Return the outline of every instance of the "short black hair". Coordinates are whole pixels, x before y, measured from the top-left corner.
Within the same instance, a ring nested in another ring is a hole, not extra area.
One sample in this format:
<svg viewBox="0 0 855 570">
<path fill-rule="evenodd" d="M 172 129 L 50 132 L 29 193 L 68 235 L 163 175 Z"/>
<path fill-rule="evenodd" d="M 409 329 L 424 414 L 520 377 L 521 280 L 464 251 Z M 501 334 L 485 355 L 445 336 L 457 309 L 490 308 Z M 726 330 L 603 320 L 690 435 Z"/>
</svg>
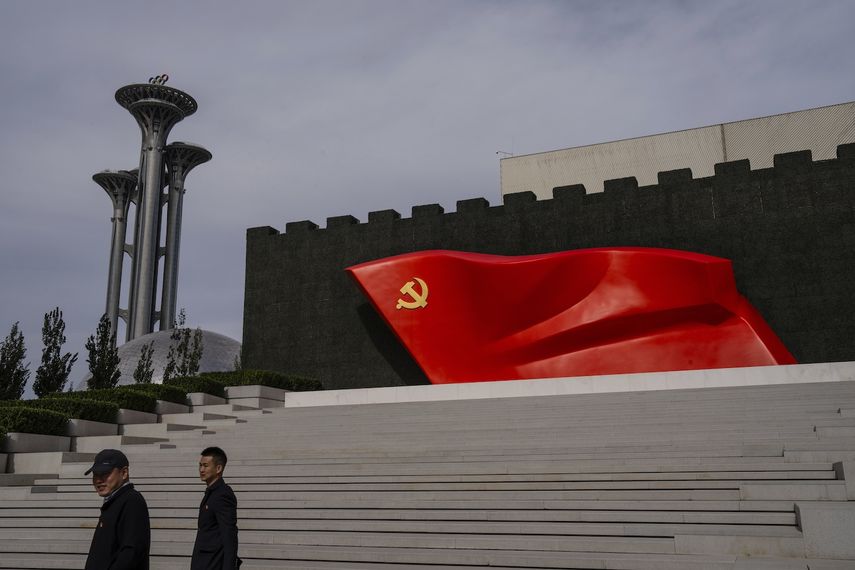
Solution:
<svg viewBox="0 0 855 570">
<path fill-rule="evenodd" d="M 204 457 L 211 456 L 215 464 L 225 467 L 227 463 L 227 457 L 225 452 L 221 448 L 217 447 L 207 447 L 202 451 L 200 455 Z"/>
</svg>

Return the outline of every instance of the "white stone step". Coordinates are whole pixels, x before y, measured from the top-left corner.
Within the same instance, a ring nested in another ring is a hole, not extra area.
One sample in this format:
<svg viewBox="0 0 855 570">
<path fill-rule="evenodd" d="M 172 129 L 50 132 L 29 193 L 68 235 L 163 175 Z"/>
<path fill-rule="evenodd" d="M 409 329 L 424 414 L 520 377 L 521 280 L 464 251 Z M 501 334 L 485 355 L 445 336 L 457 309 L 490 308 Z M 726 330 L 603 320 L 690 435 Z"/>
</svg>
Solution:
<svg viewBox="0 0 855 570">
<path fill-rule="evenodd" d="M 155 535 L 153 568 L 187 568 L 203 485 L 197 480 L 196 463 L 201 447 L 220 444 L 230 455 L 227 478 L 238 494 L 244 568 L 430 568 L 608 568 L 643 569 L 722 568 L 748 570 L 807 568 L 806 540 L 796 527 L 795 500 L 821 514 L 823 506 L 845 505 L 845 482 L 837 480 L 832 464 L 842 454 L 855 453 L 855 440 L 848 431 L 855 423 L 837 410 L 855 408 L 855 382 L 840 383 L 547 397 L 278 409 L 266 414 L 224 407 L 192 412 L 239 416 L 243 422 L 215 418 L 216 430 L 169 431 L 163 447 L 127 448 L 132 479 L 148 500 Z M 89 457 L 60 464 L 59 474 L 40 477 L 29 486 L 0 495 L 0 567 L 80 567 L 101 502 L 82 473 L 92 463 Z M 762 565 L 764 555 L 780 566 Z M 813 570 L 824 563 L 809 560 Z"/>
<path fill-rule="evenodd" d="M 96 453 L 104 449 L 116 449 L 134 445 L 145 445 L 167 441 L 167 438 L 157 437 L 149 437 L 126 435 L 117 435 L 113 436 L 94 436 L 78 437 L 74 438 L 72 443 L 73 451 Z M 143 424 L 147 427 L 153 424 Z"/>
<path fill-rule="evenodd" d="M 199 425 L 204 425 L 213 420 L 218 420 L 235 419 L 236 415 L 230 415 L 218 413 L 200 412 L 166 414 L 161 416 L 159 422 L 165 424 L 176 424 Z"/>
<path fill-rule="evenodd" d="M 772 482 L 741 484 L 740 489 L 740 498 L 744 500 L 778 500 L 847 501 L 845 481 L 830 481 L 822 483 L 810 483 L 806 482 L 796 483 Z"/>
<path fill-rule="evenodd" d="M 344 487 L 348 485 L 436 485 L 445 484 L 458 485 L 526 483 L 593 485 L 611 482 L 644 485 L 661 485 L 673 483 L 679 486 L 710 483 L 735 486 L 753 481 L 783 481 L 800 480 L 819 481 L 836 479 L 836 474 L 829 463 L 829 469 L 813 471 L 796 470 L 784 471 L 629 472 L 526 474 L 508 474 L 388 475 L 378 474 L 327 476 L 293 475 L 271 473 L 264 476 L 239 476 L 229 470 L 227 480 L 232 485 L 322 485 L 328 487 L 335 485 Z M 134 482 L 140 484 L 168 484 L 195 483 L 195 475 L 185 472 L 180 476 L 143 476 L 135 471 Z M 89 483 L 88 478 L 68 475 L 61 478 L 46 476 L 33 476 L 24 484 L 44 484 L 85 485 Z M 183 469 L 197 457 L 191 455 L 177 463 Z M 259 470 L 268 471 L 268 466 L 260 466 Z M 172 468 L 175 464 L 157 463 Z"/>
<path fill-rule="evenodd" d="M 421 509 L 333 509 L 268 508 L 260 509 L 246 508 L 240 504 L 241 527 L 252 522 L 259 525 L 273 524 L 277 521 L 290 521 L 298 525 L 307 520 L 320 521 L 378 521 L 395 523 L 399 521 L 432 521 L 508 522 L 607 523 L 644 524 L 728 525 L 793 527 L 796 523 L 795 512 L 683 511 L 658 511 L 650 510 L 630 511 L 608 510 L 475 510 L 469 509 L 443 510 Z M 0 524 L 7 527 L 26 526 L 30 527 L 71 526 L 84 523 L 98 517 L 98 503 L 93 500 L 90 507 L 58 508 L 47 503 L 41 509 L 32 504 L 22 507 L 3 509 L 8 518 L 0 518 Z M 163 528 L 183 520 L 195 525 L 198 509 L 197 505 L 183 508 L 166 506 L 149 508 L 153 523 L 161 519 Z"/>
<path fill-rule="evenodd" d="M 489 568 L 497 570 L 510 570 L 514 568 L 577 568 L 581 569 L 606 568 L 622 570 L 731 570 L 735 567 L 733 557 L 671 555 L 634 555 L 582 553 L 563 553 L 559 555 L 538 555 L 466 552 L 461 553 L 461 561 L 466 565 L 432 564 L 428 566 L 418 564 L 360 561 L 381 558 L 406 560 L 408 555 L 421 560 L 430 553 L 418 550 L 396 549 L 361 549 L 357 551 L 336 548 L 310 549 L 295 547 L 283 552 L 289 558 L 250 558 L 241 550 L 244 561 L 241 570 L 269 569 L 286 567 L 290 570 L 426 570 L 471 570 L 475 568 Z M 83 567 L 86 555 L 13 554 L 0 559 L 0 568 L 31 569 L 77 569 Z M 151 558 L 151 570 L 185 570 L 189 565 L 189 556 L 166 556 L 156 555 Z M 818 570 L 844 570 L 845 567 L 817 566 Z M 351 560 L 328 561 L 336 558 L 346 558 Z M 266 551 L 259 554 L 270 556 L 272 552 Z M 472 562 L 485 562 L 473 567 Z M 320 560 L 308 560 L 316 555 Z M 790 570 L 782 566 L 778 570 Z M 502 562 L 513 563 L 511 567 Z M 754 570 L 746 565 L 745 570 Z"/>
<path fill-rule="evenodd" d="M 421 548 L 451 550 L 464 549 L 507 550 L 559 552 L 574 552 L 591 551 L 595 552 L 665 554 L 675 552 L 674 539 L 670 538 L 539 536 L 498 536 L 478 534 L 457 535 L 443 534 L 344 532 L 280 532 L 248 531 L 240 533 L 241 551 L 252 551 L 254 546 L 331 546 L 393 548 Z M 19 552 L 87 552 L 91 539 L 91 531 L 87 529 L 53 529 L 49 539 L 31 534 L 32 538 L 27 538 L 19 533 L 3 530 L 11 538 L 0 538 L 0 549 L 14 549 Z M 196 530 L 173 530 L 169 531 L 153 531 L 152 551 L 164 554 L 191 552 Z"/>
<path fill-rule="evenodd" d="M 803 537 L 736 536 L 695 534 L 697 535 L 679 535 L 675 536 L 676 552 L 680 554 L 731 554 L 741 556 L 766 556 L 798 558 L 806 556 Z"/>
<path fill-rule="evenodd" d="M 157 423 L 153 424 L 134 424 L 121 427 L 123 435 L 128 435 L 144 437 L 162 437 L 169 438 L 172 433 L 198 430 L 202 430 L 206 426 L 198 425 L 175 423 Z"/>
<path fill-rule="evenodd" d="M 250 417 L 254 417 L 266 415 L 272 413 L 267 410 L 261 409 L 255 407 L 236 404 L 220 404 L 218 405 L 207 405 L 193 406 L 191 412 L 194 413 L 207 413 L 231 416 L 235 416 L 246 415 Z"/>
</svg>

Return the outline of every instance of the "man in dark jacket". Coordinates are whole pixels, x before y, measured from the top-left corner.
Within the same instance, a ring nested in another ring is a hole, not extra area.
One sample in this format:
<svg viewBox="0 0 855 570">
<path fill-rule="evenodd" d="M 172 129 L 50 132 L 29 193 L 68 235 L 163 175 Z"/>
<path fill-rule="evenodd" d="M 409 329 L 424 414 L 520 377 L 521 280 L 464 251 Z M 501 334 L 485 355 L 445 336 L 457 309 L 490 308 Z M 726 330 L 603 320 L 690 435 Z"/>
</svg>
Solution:
<svg viewBox="0 0 855 570">
<path fill-rule="evenodd" d="M 120 450 L 106 449 L 98 453 L 91 468 L 84 475 L 92 474 L 93 485 L 98 495 L 104 498 L 99 519 L 94 533 L 85 568 L 87 570 L 148 570 L 150 549 L 150 521 L 146 501 L 129 481 L 129 463 L 127 458 Z"/>
<path fill-rule="evenodd" d="M 205 482 L 207 487 L 199 509 L 197 534 L 192 556 L 191 570 L 234 570 L 240 566 L 241 562 L 238 556 L 237 500 L 230 486 L 225 483 L 222 477 L 227 460 L 225 452 L 217 447 L 209 447 L 202 451 L 199 462 L 199 472 L 201 480 Z"/>
</svg>

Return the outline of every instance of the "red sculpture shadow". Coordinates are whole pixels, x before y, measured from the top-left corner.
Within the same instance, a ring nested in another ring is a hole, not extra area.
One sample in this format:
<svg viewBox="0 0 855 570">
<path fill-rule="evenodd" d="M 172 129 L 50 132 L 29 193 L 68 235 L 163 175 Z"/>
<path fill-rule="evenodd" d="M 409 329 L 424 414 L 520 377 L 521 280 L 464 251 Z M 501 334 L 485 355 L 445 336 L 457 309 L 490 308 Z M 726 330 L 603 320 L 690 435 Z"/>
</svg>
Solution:
<svg viewBox="0 0 855 570">
<path fill-rule="evenodd" d="M 434 384 L 446 383 L 787 364 L 797 362 L 758 313 L 736 290 L 730 260 L 677 250 L 642 248 L 599 248 L 540 255 L 512 257 L 439 250 L 416 252 L 360 264 L 346 269 Z"/>
</svg>

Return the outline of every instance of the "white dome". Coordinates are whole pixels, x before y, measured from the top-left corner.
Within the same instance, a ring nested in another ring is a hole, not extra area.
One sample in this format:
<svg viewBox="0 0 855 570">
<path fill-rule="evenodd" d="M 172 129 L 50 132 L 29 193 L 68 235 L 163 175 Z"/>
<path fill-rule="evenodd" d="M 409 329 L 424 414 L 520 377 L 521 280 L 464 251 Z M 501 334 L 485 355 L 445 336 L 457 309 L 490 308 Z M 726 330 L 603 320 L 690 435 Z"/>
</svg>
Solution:
<svg viewBox="0 0 855 570">
<path fill-rule="evenodd" d="M 119 369 L 121 373 L 119 385 L 134 384 L 133 374 L 138 362 L 142 347 L 153 342 L 152 367 L 154 372 L 152 382 L 161 384 L 169 350 L 172 343 L 171 336 L 172 330 L 154 332 L 135 339 L 118 347 L 118 353 L 120 360 Z M 241 343 L 229 337 L 210 331 L 202 330 L 203 351 L 200 361 L 199 372 L 229 371 L 234 369 L 235 360 L 241 353 Z M 77 389 L 85 389 L 87 381 L 91 375 L 87 374 Z"/>
</svg>

